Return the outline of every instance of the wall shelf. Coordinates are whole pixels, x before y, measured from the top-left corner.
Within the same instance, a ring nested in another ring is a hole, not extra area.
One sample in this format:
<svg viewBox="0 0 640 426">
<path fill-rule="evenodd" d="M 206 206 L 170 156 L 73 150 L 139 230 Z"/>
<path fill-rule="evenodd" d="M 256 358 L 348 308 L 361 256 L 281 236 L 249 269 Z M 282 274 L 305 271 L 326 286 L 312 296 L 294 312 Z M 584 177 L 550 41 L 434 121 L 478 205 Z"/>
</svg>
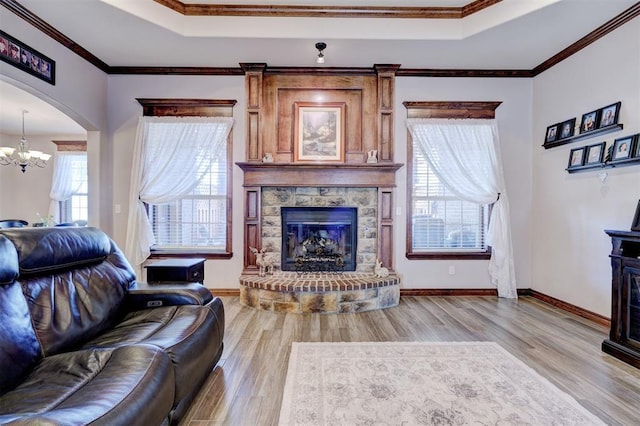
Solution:
<svg viewBox="0 0 640 426">
<path fill-rule="evenodd" d="M 600 135 L 606 134 L 618 131 L 623 129 L 623 124 L 615 124 L 601 128 L 591 131 L 583 133 L 566 138 L 546 143 L 542 145 L 545 149 L 547 149 L 563 145 L 585 139 L 594 137 Z M 601 167 L 598 164 L 597 167 Z"/>
<path fill-rule="evenodd" d="M 633 158 L 614 161 L 610 161 L 597 164 L 587 165 L 576 167 L 571 168 L 567 168 L 566 171 L 571 174 L 572 173 L 587 171 L 597 169 L 603 169 L 621 167 L 636 165 L 640 165 L 640 157 Z"/>
</svg>

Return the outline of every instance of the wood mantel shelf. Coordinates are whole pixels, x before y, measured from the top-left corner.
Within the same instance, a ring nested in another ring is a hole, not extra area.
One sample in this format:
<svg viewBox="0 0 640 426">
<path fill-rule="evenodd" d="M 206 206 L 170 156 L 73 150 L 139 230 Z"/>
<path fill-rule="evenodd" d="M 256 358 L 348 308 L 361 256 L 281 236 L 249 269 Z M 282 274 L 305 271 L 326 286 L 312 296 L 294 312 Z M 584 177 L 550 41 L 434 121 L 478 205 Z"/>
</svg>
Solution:
<svg viewBox="0 0 640 426">
<path fill-rule="evenodd" d="M 387 188 L 396 186 L 395 173 L 404 164 L 394 163 L 364 163 L 360 164 L 274 163 L 240 162 L 235 163 L 244 171 L 244 187 L 268 186 L 287 187 L 293 186 L 330 187 L 372 187 Z"/>
</svg>

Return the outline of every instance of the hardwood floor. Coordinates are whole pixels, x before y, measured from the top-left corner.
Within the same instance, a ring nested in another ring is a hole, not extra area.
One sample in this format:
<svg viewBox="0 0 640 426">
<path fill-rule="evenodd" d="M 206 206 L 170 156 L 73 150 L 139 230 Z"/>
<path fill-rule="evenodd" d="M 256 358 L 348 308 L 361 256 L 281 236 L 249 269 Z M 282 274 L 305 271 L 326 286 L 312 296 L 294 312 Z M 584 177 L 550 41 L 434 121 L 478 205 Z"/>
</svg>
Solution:
<svg viewBox="0 0 640 426">
<path fill-rule="evenodd" d="M 354 314 L 280 314 L 256 310 L 240 305 L 237 297 L 223 297 L 226 312 L 225 349 L 219 364 L 213 371 L 181 424 L 186 425 L 277 425 L 291 344 L 295 341 L 495 341 L 561 389 L 571 395 L 585 407 L 610 425 L 632 425 L 640 423 L 640 371 L 602 352 L 600 346 L 609 331 L 602 326 L 529 297 L 522 297 L 517 301 L 485 297 L 409 297 L 402 297 L 399 306 L 383 310 Z"/>
</svg>

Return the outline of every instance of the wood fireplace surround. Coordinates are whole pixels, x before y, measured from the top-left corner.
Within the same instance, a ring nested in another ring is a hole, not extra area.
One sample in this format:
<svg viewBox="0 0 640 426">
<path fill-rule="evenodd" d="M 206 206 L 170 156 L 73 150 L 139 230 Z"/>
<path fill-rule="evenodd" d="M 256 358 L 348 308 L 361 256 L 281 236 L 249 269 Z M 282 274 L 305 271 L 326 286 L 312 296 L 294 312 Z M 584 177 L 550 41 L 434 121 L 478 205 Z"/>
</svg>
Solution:
<svg viewBox="0 0 640 426">
<path fill-rule="evenodd" d="M 258 269 L 249 247 L 263 248 L 263 217 L 262 204 L 263 190 L 276 188 L 367 188 L 377 192 L 376 248 L 378 256 L 393 275 L 388 279 L 373 279 L 373 270 L 367 273 L 360 271 L 349 276 L 341 276 L 342 286 L 335 282 L 328 284 L 333 278 L 322 277 L 320 285 L 300 287 L 300 291 L 343 290 L 360 291 L 380 287 L 394 287 L 380 293 L 383 299 L 378 305 L 392 306 L 397 304 L 399 281 L 393 270 L 393 249 L 394 189 L 396 185 L 396 172 L 402 165 L 393 162 L 394 78 L 399 65 L 377 65 L 358 74 L 338 75 L 334 73 L 325 74 L 320 67 L 318 73 L 290 74 L 280 72 L 271 74 L 266 64 L 241 64 L 245 74 L 246 104 L 246 161 L 235 163 L 244 171 L 244 268 L 241 280 L 241 297 L 244 287 L 265 289 L 265 278 L 257 277 Z M 344 163 L 306 162 L 294 162 L 294 105 L 299 102 L 320 106 L 324 103 L 343 104 L 345 110 L 343 150 Z M 367 163 L 367 153 L 375 149 L 378 154 L 376 163 Z M 291 290 L 292 283 L 284 287 L 271 281 L 268 289 Z M 359 310 L 343 304 L 337 311 Z M 271 154 L 273 162 L 263 162 L 262 158 L 267 153 Z M 245 300 L 246 304 L 260 306 L 261 302 Z M 312 302 L 312 311 L 316 311 L 318 303 Z M 291 272 L 287 272 L 287 283 L 291 282 Z"/>
</svg>

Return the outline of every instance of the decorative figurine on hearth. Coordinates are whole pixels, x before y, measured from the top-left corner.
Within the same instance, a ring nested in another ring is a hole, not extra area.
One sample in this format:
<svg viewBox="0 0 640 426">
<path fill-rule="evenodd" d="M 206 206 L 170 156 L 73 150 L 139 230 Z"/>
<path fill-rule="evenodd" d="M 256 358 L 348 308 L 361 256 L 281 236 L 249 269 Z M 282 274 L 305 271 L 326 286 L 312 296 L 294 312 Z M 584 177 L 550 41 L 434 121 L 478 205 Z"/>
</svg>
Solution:
<svg viewBox="0 0 640 426">
<path fill-rule="evenodd" d="M 377 150 L 371 150 L 367 152 L 367 163 L 376 163 L 378 162 L 377 155 Z"/>
<path fill-rule="evenodd" d="M 265 163 L 273 163 L 274 161 L 274 159 L 271 153 L 265 153 L 262 159 L 262 162 Z"/>
<path fill-rule="evenodd" d="M 259 268 L 259 276 L 263 277 L 268 274 L 273 276 L 273 262 L 268 256 L 265 252 L 264 248 L 259 251 L 253 247 L 249 247 L 251 252 L 253 253 L 256 258 L 256 264 Z"/>
<path fill-rule="evenodd" d="M 376 259 L 376 263 L 374 269 L 374 274 L 376 277 L 383 278 L 389 276 L 389 272 L 388 268 L 384 267 L 382 267 L 382 262 L 378 259 Z"/>
</svg>

